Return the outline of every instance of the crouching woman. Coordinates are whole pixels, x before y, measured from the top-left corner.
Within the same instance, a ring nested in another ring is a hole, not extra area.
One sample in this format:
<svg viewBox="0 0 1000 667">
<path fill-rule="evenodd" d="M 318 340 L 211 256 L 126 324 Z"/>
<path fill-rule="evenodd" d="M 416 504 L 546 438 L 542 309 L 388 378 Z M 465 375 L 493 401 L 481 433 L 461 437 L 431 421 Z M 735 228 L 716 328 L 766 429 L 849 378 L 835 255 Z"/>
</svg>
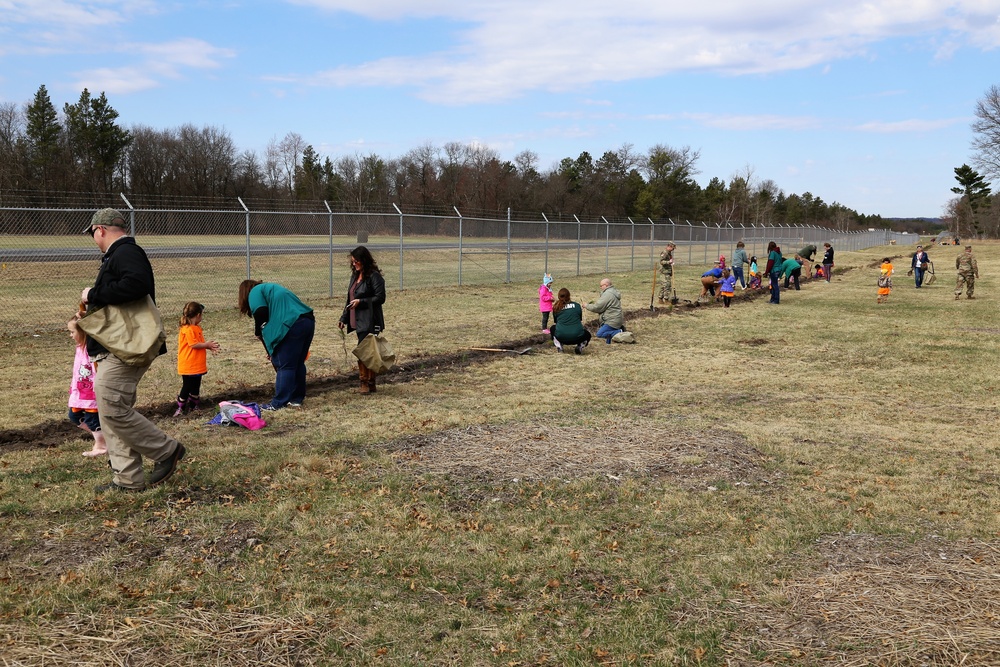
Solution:
<svg viewBox="0 0 1000 667">
<path fill-rule="evenodd" d="M 590 332 L 582 324 L 583 309 L 581 304 L 572 301 L 569 289 L 563 288 L 558 291 L 556 302 L 553 306 L 554 324 L 550 330 L 554 345 L 559 352 L 563 352 L 563 345 L 575 345 L 575 354 L 582 354 L 583 349 L 588 345 L 591 338 Z"/>
</svg>

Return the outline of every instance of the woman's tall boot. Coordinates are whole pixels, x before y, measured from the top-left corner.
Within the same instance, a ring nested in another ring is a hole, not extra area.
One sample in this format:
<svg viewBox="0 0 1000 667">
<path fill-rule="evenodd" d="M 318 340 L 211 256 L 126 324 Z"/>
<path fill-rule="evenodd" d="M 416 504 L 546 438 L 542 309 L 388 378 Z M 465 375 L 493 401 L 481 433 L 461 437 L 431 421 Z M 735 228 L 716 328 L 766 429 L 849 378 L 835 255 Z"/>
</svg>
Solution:
<svg viewBox="0 0 1000 667">
<path fill-rule="evenodd" d="M 362 361 L 358 361 L 359 371 L 359 378 L 360 382 L 358 390 L 358 393 L 365 394 L 370 393 L 370 388 L 368 382 L 368 377 L 369 371 Z"/>
</svg>

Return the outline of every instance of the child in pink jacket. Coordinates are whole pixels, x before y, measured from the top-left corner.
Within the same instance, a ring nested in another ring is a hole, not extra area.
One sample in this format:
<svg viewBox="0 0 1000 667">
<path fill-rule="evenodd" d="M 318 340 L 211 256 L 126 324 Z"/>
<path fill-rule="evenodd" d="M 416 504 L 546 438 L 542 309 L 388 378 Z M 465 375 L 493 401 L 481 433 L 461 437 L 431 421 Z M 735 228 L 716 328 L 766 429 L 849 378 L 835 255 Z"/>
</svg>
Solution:
<svg viewBox="0 0 1000 667">
<path fill-rule="evenodd" d="M 542 333 L 549 334 L 550 332 L 548 324 L 550 314 L 553 308 L 554 297 L 551 287 L 553 280 L 551 274 L 545 273 L 541 284 L 538 290 L 539 296 L 539 309 L 542 314 Z"/>
</svg>

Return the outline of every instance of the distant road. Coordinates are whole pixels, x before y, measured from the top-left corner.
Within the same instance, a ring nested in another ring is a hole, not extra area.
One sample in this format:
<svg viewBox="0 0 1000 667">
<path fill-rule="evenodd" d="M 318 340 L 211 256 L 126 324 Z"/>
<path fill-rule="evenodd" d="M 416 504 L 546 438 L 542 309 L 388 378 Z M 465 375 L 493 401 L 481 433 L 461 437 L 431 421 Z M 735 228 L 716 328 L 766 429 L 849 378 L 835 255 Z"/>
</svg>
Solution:
<svg viewBox="0 0 1000 667">
<path fill-rule="evenodd" d="M 82 249 L 34 248 L 14 249 L 0 248 L 0 262 L 67 262 L 100 260 L 101 254 L 97 248 Z M 246 245 L 180 245 L 173 247 L 144 247 L 149 258 L 196 258 L 230 256 L 246 256 Z M 316 244 L 273 244 L 251 245 L 250 256 L 318 254 L 328 254 L 331 246 Z M 404 244 L 403 251 L 458 250 L 458 241 L 448 242 L 424 242 Z M 504 241 L 478 242 L 465 241 L 463 245 L 463 251 L 473 251 L 505 252 L 508 244 Z M 545 250 L 545 242 L 512 242 L 510 246 L 512 252 L 539 252 Z M 577 248 L 577 240 L 549 241 L 549 250 L 563 250 Z M 399 244 L 366 244 L 370 250 L 382 252 L 399 251 Z M 603 248 L 607 244 L 602 240 L 580 241 L 581 248 Z M 334 244 L 332 252 L 346 254 L 358 244 Z M 630 247 L 633 242 L 629 241 L 611 241 L 609 245 L 615 247 Z M 648 239 L 644 243 L 636 239 L 636 247 L 648 246 Z"/>
</svg>

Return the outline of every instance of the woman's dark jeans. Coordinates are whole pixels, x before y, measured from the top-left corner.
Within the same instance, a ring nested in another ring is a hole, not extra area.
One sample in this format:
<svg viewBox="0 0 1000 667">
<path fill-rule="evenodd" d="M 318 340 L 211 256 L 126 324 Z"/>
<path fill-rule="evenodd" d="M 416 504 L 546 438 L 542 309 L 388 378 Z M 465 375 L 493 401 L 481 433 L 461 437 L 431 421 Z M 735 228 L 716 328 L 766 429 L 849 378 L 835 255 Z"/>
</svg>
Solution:
<svg viewBox="0 0 1000 667">
<path fill-rule="evenodd" d="M 800 290 L 800 283 L 801 269 L 796 269 L 791 272 L 785 279 L 785 288 L 788 289 L 790 281 L 794 284 L 794 290 Z"/>
<path fill-rule="evenodd" d="M 301 316 L 278 344 L 271 356 L 272 363 L 276 371 L 275 392 L 271 403 L 276 408 L 284 407 L 289 403 L 303 403 L 306 391 L 306 370 L 305 361 L 315 332 L 315 320 Z"/>
<path fill-rule="evenodd" d="M 780 301 L 780 271 L 772 271 L 770 274 L 770 303 L 778 304 Z"/>
</svg>

